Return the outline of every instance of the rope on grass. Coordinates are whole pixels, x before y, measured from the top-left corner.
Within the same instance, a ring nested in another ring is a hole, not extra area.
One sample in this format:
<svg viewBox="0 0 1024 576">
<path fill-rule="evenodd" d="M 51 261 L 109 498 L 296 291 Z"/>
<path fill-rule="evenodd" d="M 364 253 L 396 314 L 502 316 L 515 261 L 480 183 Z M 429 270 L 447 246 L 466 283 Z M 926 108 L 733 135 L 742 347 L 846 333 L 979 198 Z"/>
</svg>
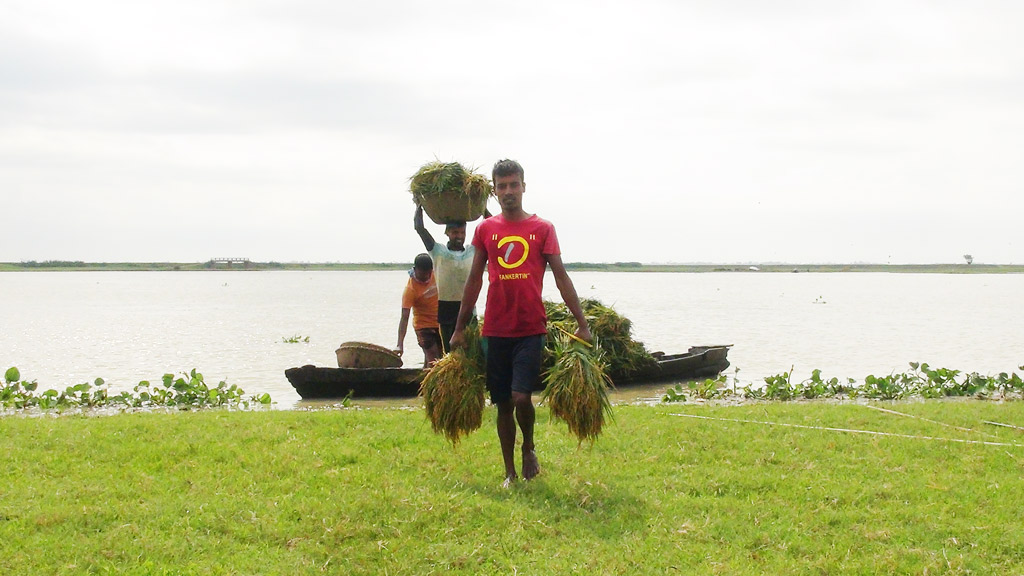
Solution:
<svg viewBox="0 0 1024 576">
<path fill-rule="evenodd" d="M 983 421 L 983 423 L 992 425 L 997 426 L 1010 428 L 1024 431 L 1024 428 L 1018 426 L 990 421 Z"/>
<path fill-rule="evenodd" d="M 893 410 L 870 405 L 864 403 L 864 407 L 890 414 L 912 418 L 939 425 L 967 432 L 978 433 L 993 438 L 997 438 L 997 436 L 988 433 L 973 429 L 954 425 L 922 417 L 904 413 Z"/>
<path fill-rule="evenodd" d="M 913 435 L 886 432 L 814 426 L 785 423 L 713 417 L 676 413 L 672 413 L 668 415 L 707 420 L 765 425 L 772 426 L 777 426 L 816 430 L 884 436 L 914 439 L 943 441 L 967 444 L 975 444 L 1007 447 L 1024 448 L 1022 444 L 974 440 Z"/>
</svg>

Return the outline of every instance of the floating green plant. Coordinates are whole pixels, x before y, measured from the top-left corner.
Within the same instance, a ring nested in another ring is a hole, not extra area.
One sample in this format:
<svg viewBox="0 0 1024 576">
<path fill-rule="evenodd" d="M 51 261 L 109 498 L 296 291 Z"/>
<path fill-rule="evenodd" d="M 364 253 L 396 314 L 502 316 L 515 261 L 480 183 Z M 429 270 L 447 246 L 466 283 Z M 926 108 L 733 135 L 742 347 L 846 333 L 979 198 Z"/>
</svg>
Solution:
<svg viewBox="0 0 1024 576">
<path fill-rule="evenodd" d="M 236 385 L 229 385 L 223 381 L 212 387 L 206 384 L 203 375 L 194 369 L 177 377 L 173 374 L 164 374 L 159 384 L 142 381 L 130 391 L 112 394 L 103 378 L 97 378 L 91 383 L 83 383 L 67 386 L 62 392 L 51 388 L 37 394 L 38 384 L 35 380 L 25 381 L 16 367 L 11 367 L 5 373 L 4 384 L 0 389 L 0 407 L 19 409 L 35 407 L 47 409 L 81 407 L 119 407 L 134 408 L 157 407 L 177 407 L 183 409 L 226 406 L 240 408 L 273 403 L 270 395 L 266 393 L 246 397 L 244 391 Z"/>
<path fill-rule="evenodd" d="M 824 378 L 820 369 L 813 370 L 809 379 L 793 383 L 791 371 L 765 377 L 763 387 L 744 386 L 740 395 L 746 399 L 784 401 L 800 399 L 835 398 L 864 398 L 878 400 L 897 400 L 910 397 L 929 398 L 958 397 L 995 398 L 1007 400 L 1024 398 L 1024 380 L 1016 373 L 1003 372 L 996 375 L 983 375 L 976 372 L 969 373 L 945 368 L 932 369 L 927 363 L 911 362 L 910 371 L 881 376 L 867 375 L 859 386 L 855 379 Z M 689 383 L 686 389 L 681 383 L 668 390 L 661 400 L 666 403 L 683 402 L 689 397 L 707 399 L 718 399 L 734 395 L 736 391 L 725 387 L 726 378 L 720 377 Z"/>
</svg>

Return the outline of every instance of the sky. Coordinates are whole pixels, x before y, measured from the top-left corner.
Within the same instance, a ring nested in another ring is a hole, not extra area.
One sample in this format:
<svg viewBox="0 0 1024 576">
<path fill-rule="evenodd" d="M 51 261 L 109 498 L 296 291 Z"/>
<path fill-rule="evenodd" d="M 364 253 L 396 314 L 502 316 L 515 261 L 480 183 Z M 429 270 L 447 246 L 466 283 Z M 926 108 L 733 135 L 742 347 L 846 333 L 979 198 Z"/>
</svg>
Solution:
<svg viewBox="0 0 1024 576">
<path fill-rule="evenodd" d="M 5 0 L 0 9 L 0 261 L 200 262 L 219 257 L 243 257 L 262 262 L 406 262 L 423 249 L 412 225 L 414 207 L 407 180 L 426 162 L 456 161 L 487 175 L 497 159 L 515 158 L 526 168 L 524 208 L 555 223 L 565 262 L 724 263 L 951 263 L 1024 263 L 1021 229 L 1024 186 L 1024 1 L 647 0 L 490 2 L 486 1 L 186 0 Z M 429 224 L 433 236 L 443 240 L 443 228 Z"/>
</svg>

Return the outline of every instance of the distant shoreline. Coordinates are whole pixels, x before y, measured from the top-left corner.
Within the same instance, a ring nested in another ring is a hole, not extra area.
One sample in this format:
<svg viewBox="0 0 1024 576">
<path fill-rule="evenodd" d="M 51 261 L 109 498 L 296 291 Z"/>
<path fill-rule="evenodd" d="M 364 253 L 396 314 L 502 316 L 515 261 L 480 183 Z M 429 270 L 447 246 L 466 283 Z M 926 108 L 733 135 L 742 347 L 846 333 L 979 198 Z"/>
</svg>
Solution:
<svg viewBox="0 0 1024 576">
<path fill-rule="evenodd" d="M 583 271 L 661 273 L 697 273 L 720 272 L 765 273 L 825 273 L 848 272 L 922 273 L 963 274 L 1024 274 L 1024 265 L 976 264 L 817 264 L 648 264 L 630 262 L 608 263 L 591 263 L 569 262 L 565 267 L 571 271 Z M 410 263 L 295 263 L 246 261 L 228 263 L 211 261 L 196 263 L 152 262 L 93 263 L 74 261 L 0 263 L 0 272 L 29 271 L 273 271 L 371 271 L 406 270 Z"/>
</svg>

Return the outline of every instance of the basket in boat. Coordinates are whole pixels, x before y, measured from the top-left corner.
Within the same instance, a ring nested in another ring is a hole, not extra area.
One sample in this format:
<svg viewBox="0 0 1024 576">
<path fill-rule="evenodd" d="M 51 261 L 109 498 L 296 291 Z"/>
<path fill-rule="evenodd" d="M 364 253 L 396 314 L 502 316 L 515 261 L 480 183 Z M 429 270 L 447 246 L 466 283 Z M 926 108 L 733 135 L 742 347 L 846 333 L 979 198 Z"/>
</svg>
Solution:
<svg viewBox="0 0 1024 576">
<path fill-rule="evenodd" d="M 402 366 L 402 359 L 392 351 L 382 346 L 363 342 L 344 342 L 336 351 L 338 366 L 342 368 L 396 368 Z"/>
<path fill-rule="evenodd" d="M 486 176 L 478 174 L 456 162 L 444 163 L 437 161 L 422 166 L 418 172 L 410 178 L 410 190 L 415 202 L 423 206 L 424 210 L 435 224 L 444 224 L 454 221 L 472 221 L 482 216 L 486 208 L 487 199 L 492 194 L 492 187 Z"/>
</svg>

